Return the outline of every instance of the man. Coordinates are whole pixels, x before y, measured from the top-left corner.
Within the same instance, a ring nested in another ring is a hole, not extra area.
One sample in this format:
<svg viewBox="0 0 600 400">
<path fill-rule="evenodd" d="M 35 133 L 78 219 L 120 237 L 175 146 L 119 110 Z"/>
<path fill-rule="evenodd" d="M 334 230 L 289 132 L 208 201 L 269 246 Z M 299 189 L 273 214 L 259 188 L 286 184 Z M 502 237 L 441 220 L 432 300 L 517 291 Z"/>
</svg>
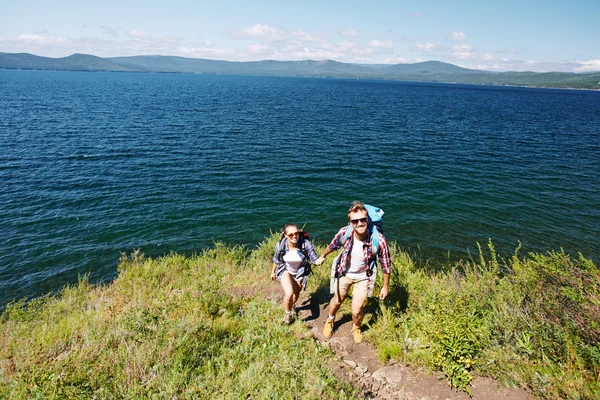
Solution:
<svg viewBox="0 0 600 400">
<path fill-rule="evenodd" d="M 364 203 L 355 201 L 348 211 L 349 225 L 340 229 L 318 260 L 316 264 L 321 265 L 329 254 L 343 246 L 343 250 L 339 256 L 339 261 L 335 275 L 335 293 L 330 303 L 328 316 L 323 331 L 324 338 L 330 338 L 333 334 L 335 315 L 348 294 L 349 288 L 354 286 L 352 300 L 352 318 L 353 324 L 351 332 L 356 343 L 362 342 L 361 326 L 363 317 L 363 309 L 375 276 L 372 269 L 376 268 L 375 261 L 378 256 L 383 274 L 383 285 L 379 298 L 383 300 L 388 295 L 391 264 L 387 242 L 381 232 L 376 232 L 379 236 L 379 243 L 377 254 L 373 254 L 372 243 L 373 230 L 377 228 L 371 224 Z M 349 229 L 353 230 L 347 235 Z"/>
</svg>

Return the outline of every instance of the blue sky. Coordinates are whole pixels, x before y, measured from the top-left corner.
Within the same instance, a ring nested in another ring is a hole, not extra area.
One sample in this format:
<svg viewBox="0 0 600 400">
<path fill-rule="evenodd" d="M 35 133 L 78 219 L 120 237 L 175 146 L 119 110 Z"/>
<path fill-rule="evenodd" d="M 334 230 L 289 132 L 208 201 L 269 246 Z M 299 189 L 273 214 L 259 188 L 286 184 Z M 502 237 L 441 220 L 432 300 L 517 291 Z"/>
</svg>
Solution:
<svg viewBox="0 0 600 400">
<path fill-rule="evenodd" d="M 197 1 L 176 0 L 116 1 L 72 0 L 64 1 L 32 0 L 10 1 L 0 0 L 0 52 L 26 52 L 49 57 L 62 57 L 77 53 L 93 54 L 102 57 L 141 55 L 167 55 L 235 61 L 328 59 L 356 63 L 409 63 L 438 60 L 469 68 L 503 71 L 562 71 L 577 72 L 600 71 L 600 0 L 543 1 L 483 0 L 357 1 L 351 0 L 257 1 L 225 0 Z"/>
</svg>

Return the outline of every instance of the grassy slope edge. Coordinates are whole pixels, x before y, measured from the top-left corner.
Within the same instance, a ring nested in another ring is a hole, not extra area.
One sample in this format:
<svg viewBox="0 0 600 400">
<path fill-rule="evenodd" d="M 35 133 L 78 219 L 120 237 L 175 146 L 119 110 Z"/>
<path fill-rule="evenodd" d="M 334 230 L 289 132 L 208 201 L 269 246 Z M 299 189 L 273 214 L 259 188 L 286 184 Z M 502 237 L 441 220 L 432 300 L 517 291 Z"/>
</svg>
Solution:
<svg viewBox="0 0 600 400">
<path fill-rule="evenodd" d="M 222 398 L 353 398 L 357 392 L 332 376 L 323 360 L 333 356 L 329 351 L 315 344 L 305 325 L 282 326 L 280 305 L 259 295 L 241 298 L 230 295 L 239 287 L 259 289 L 268 282 L 268 270 L 276 237 L 270 236 L 254 250 L 219 245 L 190 258 L 174 254 L 154 260 L 135 253 L 120 262 L 118 278 L 108 286 L 91 286 L 84 278 L 55 296 L 9 305 L 0 320 L 0 398 L 129 398 L 133 397 Z M 523 385 L 540 398 L 600 398 L 600 276 L 596 265 L 582 257 L 574 258 L 559 251 L 542 254 L 514 255 L 503 262 L 490 241 L 486 258 L 480 249 L 480 258 L 434 270 L 416 266 L 409 256 L 392 245 L 394 271 L 390 296 L 385 302 L 369 301 L 370 312 L 366 319 L 366 339 L 378 347 L 381 360 L 400 359 L 444 374 L 455 388 L 468 391 L 472 374 L 493 377 L 508 385 Z M 328 285 L 328 268 L 316 268 L 308 290 L 314 292 Z"/>
</svg>

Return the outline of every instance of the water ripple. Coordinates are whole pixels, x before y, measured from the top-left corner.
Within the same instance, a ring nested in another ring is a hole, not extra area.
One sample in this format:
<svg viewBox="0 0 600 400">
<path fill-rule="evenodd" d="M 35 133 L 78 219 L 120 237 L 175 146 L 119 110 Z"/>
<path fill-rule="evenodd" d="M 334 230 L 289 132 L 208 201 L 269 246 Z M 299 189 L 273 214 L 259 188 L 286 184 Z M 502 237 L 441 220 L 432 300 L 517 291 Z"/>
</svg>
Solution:
<svg viewBox="0 0 600 400">
<path fill-rule="evenodd" d="M 426 259 L 466 258 L 491 237 L 502 255 L 510 255 L 520 240 L 525 251 L 544 251 L 561 248 L 599 259 L 600 139 L 596 118 L 600 113 L 600 93 L 450 85 L 317 79 L 138 74 L 104 74 L 0 70 L 0 182 L 0 236 L 5 244 L 0 250 L 0 306 L 14 298 L 44 294 L 89 273 L 93 282 L 107 281 L 114 277 L 120 254 L 139 247 L 148 255 L 197 252 L 217 241 L 253 246 L 289 220 L 305 226 L 316 240 L 327 242 L 345 221 L 345 211 L 352 200 L 361 199 L 381 206 L 386 212 L 385 233 L 405 249 L 416 251 Z"/>
</svg>

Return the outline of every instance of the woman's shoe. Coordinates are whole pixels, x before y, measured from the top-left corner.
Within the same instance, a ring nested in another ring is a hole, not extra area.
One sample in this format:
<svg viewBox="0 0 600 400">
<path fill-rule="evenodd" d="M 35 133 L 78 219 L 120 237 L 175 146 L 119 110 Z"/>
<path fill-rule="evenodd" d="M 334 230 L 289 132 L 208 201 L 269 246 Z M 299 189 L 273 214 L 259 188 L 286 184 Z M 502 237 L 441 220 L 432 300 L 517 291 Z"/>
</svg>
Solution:
<svg viewBox="0 0 600 400">
<path fill-rule="evenodd" d="M 283 320 L 282 322 L 286 325 L 290 325 L 293 321 L 294 317 L 292 312 L 286 312 L 283 318 Z"/>
</svg>

